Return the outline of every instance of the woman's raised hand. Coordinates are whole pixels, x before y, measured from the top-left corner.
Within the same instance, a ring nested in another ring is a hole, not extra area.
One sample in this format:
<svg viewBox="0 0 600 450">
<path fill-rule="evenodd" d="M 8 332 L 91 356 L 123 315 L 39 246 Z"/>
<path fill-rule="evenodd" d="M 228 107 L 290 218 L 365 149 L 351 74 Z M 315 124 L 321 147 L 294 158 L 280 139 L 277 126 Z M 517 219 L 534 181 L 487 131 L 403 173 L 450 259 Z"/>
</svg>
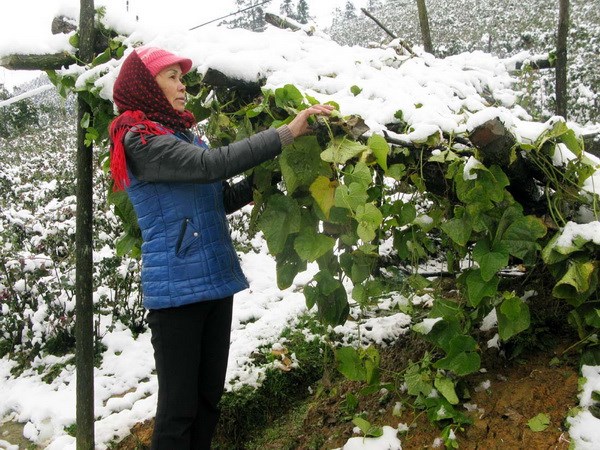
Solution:
<svg viewBox="0 0 600 450">
<path fill-rule="evenodd" d="M 322 115 L 329 116 L 335 108 L 331 105 L 325 105 L 317 104 L 299 112 L 297 116 L 288 124 L 288 126 L 294 138 L 306 134 L 310 131 L 310 127 L 308 122 L 308 118 L 313 115 Z"/>
</svg>

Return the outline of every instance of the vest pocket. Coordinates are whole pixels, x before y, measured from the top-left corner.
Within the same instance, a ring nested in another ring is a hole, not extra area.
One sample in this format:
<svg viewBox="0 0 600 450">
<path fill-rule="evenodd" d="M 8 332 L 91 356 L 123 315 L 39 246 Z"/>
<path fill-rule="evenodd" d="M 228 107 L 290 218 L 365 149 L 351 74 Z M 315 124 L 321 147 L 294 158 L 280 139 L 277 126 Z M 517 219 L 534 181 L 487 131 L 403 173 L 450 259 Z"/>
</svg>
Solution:
<svg viewBox="0 0 600 450">
<path fill-rule="evenodd" d="M 183 257 L 189 248 L 194 242 L 198 240 L 200 234 L 198 230 L 191 220 L 192 219 L 184 219 L 178 239 L 176 243 L 175 252 L 177 257 Z"/>
</svg>

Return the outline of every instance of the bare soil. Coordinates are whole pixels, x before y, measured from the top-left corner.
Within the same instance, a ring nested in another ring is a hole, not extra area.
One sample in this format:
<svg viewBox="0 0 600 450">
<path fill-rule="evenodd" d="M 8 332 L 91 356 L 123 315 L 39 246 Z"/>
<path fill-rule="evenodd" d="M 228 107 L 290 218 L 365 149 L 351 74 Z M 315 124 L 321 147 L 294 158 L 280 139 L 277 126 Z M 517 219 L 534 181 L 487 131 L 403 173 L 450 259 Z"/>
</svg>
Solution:
<svg viewBox="0 0 600 450">
<path fill-rule="evenodd" d="M 471 397 L 469 401 L 472 411 L 465 411 L 474 421 L 457 432 L 457 440 L 460 449 L 536 449 L 569 449 L 569 438 L 565 426 L 565 418 L 577 402 L 578 374 L 575 364 L 563 358 L 561 363 L 556 363 L 556 356 L 561 354 L 564 347 L 559 345 L 552 350 L 538 350 L 516 360 L 509 361 L 497 355 L 490 355 L 483 365 L 488 364 L 487 371 L 467 377 L 467 384 Z M 354 426 L 349 415 L 343 411 L 343 402 L 347 392 L 357 393 L 361 385 L 337 378 L 333 380 L 321 382 L 312 396 L 300 404 L 292 405 L 290 412 L 246 445 L 236 447 L 243 449 L 333 449 L 341 447 L 353 435 Z M 372 424 L 396 427 L 400 422 L 409 425 L 409 431 L 400 435 L 403 449 L 420 449 L 433 448 L 435 440 L 441 436 L 441 428 L 429 421 L 424 413 L 407 408 L 399 418 L 391 412 L 398 398 L 390 397 L 383 403 L 379 393 L 361 397 L 357 411 L 371 411 L 369 418 Z M 120 450 L 139 450 L 148 448 L 152 431 L 152 421 L 135 425 L 131 435 L 115 447 Z M 382 352 L 384 369 L 393 369 L 411 349 L 404 342 Z M 550 425 L 542 432 L 533 432 L 526 423 L 540 413 L 545 413 L 551 418 Z M 217 449 L 237 448 L 228 445 L 226 436 L 217 436 Z"/>
</svg>

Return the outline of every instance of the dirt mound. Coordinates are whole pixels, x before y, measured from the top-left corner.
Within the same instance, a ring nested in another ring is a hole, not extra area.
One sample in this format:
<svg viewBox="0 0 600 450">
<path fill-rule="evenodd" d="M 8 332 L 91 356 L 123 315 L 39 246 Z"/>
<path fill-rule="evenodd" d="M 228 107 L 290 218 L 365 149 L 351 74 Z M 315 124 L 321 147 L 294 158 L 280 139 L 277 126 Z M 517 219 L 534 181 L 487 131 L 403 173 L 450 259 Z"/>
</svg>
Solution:
<svg viewBox="0 0 600 450">
<path fill-rule="evenodd" d="M 548 357 L 539 357 L 521 366 L 517 365 L 489 376 L 478 376 L 482 383 L 490 382 L 489 388 L 480 390 L 474 394 L 472 402 L 479 408 L 474 416 L 474 424 L 465 429 L 464 436 L 458 439 L 463 449 L 494 449 L 498 448 L 525 449 L 568 449 L 569 444 L 564 422 L 570 408 L 575 406 L 578 383 L 578 374 L 572 367 L 550 367 Z M 542 432 L 533 432 L 526 422 L 541 413 L 547 414 L 550 418 L 550 423 L 547 429 Z"/>
<path fill-rule="evenodd" d="M 466 378 L 471 397 L 466 412 L 473 420 L 473 424 L 457 431 L 457 440 L 460 449 L 569 449 L 568 433 L 564 425 L 569 410 L 577 404 L 578 377 L 577 368 L 572 364 L 555 365 L 555 352 L 540 352 L 511 363 L 496 357 L 494 367 Z M 348 392 L 357 393 L 363 385 L 336 378 L 324 389 L 320 389 L 303 403 L 292 408 L 289 415 L 283 417 L 259 437 L 242 448 L 247 449 L 333 449 L 341 447 L 353 434 L 352 415 L 344 412 L 344 400 Z M 404 450 L 432 448 L 441 435 L 441 428 L 429 422 L 425 414 L 417 410 L 405 409 L 400 418 L 392 414 L 393 404 L 400 399 L 390 396 L 383 403 L 380 395 L 359 396 L 358 411 L 370 411 L 369 420 L 375 425 L 396 427 L 400 422 L 409 425 L 409 430 L 400 436 Z M 141 450 L 149 448 L 153 422 L 149 421 L 135 426 L 131 435 L 114 448 L 121 450 Z M 550 425 L 542 432 L 532 431 L 526 422 L 541 413 L 546 413 L 550 419 Z M 231 449 L 225 436 L 217 436 L 218 449 Z"/>
</svg>

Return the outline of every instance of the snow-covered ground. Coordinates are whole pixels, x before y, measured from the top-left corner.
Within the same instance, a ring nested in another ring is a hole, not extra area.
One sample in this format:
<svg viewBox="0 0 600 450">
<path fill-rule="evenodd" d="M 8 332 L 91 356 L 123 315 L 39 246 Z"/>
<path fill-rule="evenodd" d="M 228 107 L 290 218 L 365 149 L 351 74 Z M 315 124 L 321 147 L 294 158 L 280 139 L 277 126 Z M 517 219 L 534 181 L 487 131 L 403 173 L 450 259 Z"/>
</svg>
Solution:
<svg viewBox="0 0 600 450">
<path fill-rule="evenodd" d="M 258 236 L 253 244 L 259 251 L 241 255 L 243 268 L 250 282 L 250 288 L 237 295 L 234 304 L 231 345 L 226 385 L 228 390 L 234 390 L 243 385 L 259 385 L 268 366 L 255 366 L 250 355 L 257 349 L 266 346 L 286 346 L 278 337 L 287 326 L 295 329 L 301 316 L 307 313 L 303 294 L 297 289 L 312 278 L 314 268 L 300 275 L 292 286 L 283 292 L 276 288 L 274 260 L 267 254 L 266 245 Z M 107 346 L 101 366 L 95 369 L 95 436 L 97 449 L 106 449 L 108 444 L 119 440 L 128 435 L 132 426 L 154 416 L 157 396 L 157 385 L 149 330 L 134 339 L 129 329 L 118 326 L 110 332 L 105 332 L 101 342 Z M 35 367 L 64 362 L 73 355 L 63 357 L 47 356 L 35 360 L 30 369 L 15 378 L 9 371 L 17 364 L 6 357 L 0 360 L 0 420 L 25 423 L 23 435 L 36 444 L 50 450 L 75 449 L 75 439 L 64 430 L 75 422 L 75 367 L 71 364 L 66 366 L 50 384 L 44 382 Z M 582 373 L 586 380 L 580 395 L 581 412 L 569 420 L 571 437 L 577 449 L 597 449 L 600 442 L 600 421 L 586 409 L 593 404 L 592 394 L 600 390 L 600 367 L 584 366 Z M 409 329 L 411 318 L 403 313 L 396 313 L 363 320 L 362 325 L 362 341 L 379 343 L 392 342 Z M 401 450 L 401 442 L 397 435 L 403 423 L 385 425 L 383 435 L 378 438 L 351 437 L 343 450 Z M 409 300 L 396 293 L 378 303 L 381 309 L 389 310 Z M 356 341 L 357 325 L 353 323 L 335 328 L 336 333 Z M 0 437 L 0 450 L 18 450 L 18 447 Z M 415 297 L 412 303 L 420 303 L 427 299 Z"/>
<path fill-rule="evenodd" d="M 306 313 L 305 299 L 299 287 L 308 282 L 315 272 L 315 268 L 302 273 L 291 287 L 282 292 L 276 288 L 275 261 L 268 255 L 265 242 L 258 236 L 253 243 L 257 251 L 241 255 L 243 268 L 251 287 L 235 296 L 231 346 L 226 383 L 227 390 L 234 390 L 243 385 L 259 386 L 268 366 L 256 366 L 251 357 L 252 353 L 263 346 L 285 346 L 285 342 L 280 340 L 280 334 L 286 328 L 295 328 L 300 318 Z M 157 396 L 157 380 L 153 373 L 154 363 L 149 330 L 134 339 L 129 329 L 119 326 L 109 332 L 105 329 L 108 323 L 104 324 L 102 343 L 106 346 L 101 366 L 95 369 L 95 432 L 97 448 L 102 449 L 110 442 L 124 438 L 135 423 L 154 417 Z M 64 429 L 75 422 L 75 368 L 73 364 L 67 365 L 51 383 L 44 382 L 36 367 L 66 361 L 72 354 L 61 358 L 50 356 L 36 359 L 31 368 L 15 378 L 10 372 L 16 363 L 6 358 L 0 359 L 0 417 L 2 421 L 10 420 L 25 423 L 24 436 L 44 448 L 56 450 L 75 448 L 75 440 Z M 397 312 L 391 316 L 369 319 L 363 326 L 376 331 L 369 333 L 363 329 L 363 340 L 374 342 L 392 341 L 408 329 L 411 317 Z M 357 335 L 357 324 L 338 327 L 335 331 L 350 336 Z M 396 296 L 388 299 L 382 299 L 382 307 L 389 309 L 406 299 Z M 0 449 L 16 450 L 16 446 L 12 446 L 0 437 Z M 380 439 L 388 439 L 389 432 Z M 352 448 L 363 448 L 352 444 Z"/>
</svg>

